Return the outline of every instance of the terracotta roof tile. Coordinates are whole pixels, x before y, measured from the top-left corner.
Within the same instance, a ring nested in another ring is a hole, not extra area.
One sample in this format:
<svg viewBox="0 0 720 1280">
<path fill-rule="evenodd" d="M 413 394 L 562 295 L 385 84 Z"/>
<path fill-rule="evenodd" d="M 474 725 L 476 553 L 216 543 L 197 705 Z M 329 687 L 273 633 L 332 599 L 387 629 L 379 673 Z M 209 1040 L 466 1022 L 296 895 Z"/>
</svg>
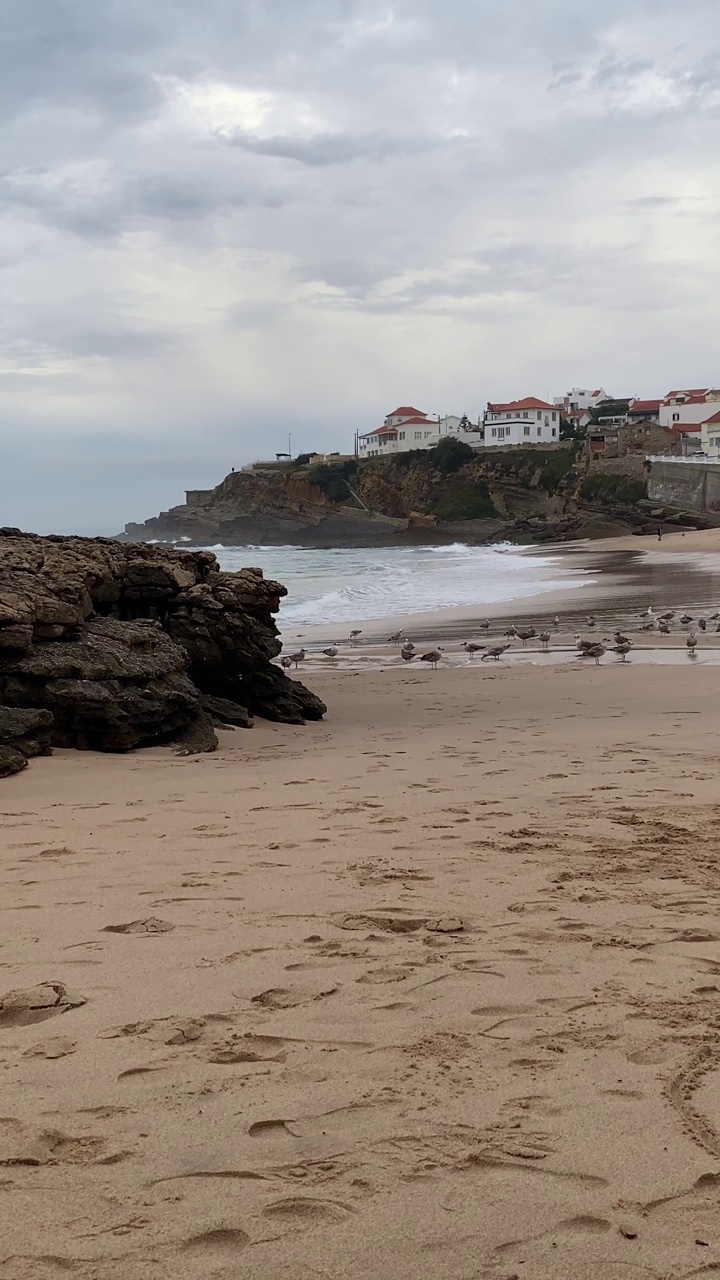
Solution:
<svg viewBox="0 0 720 1280">
<path fill-rule="evenodd" d="M 488 402 L 488 411 L 493 412 L 510 412 L 520 410 L 524 410 L 532 408 L 557 411 L 558 407 L 547 403 L 534 397 L 527 397 L 517 401 L 505 403 L 494 403 Z"/>
</svg>

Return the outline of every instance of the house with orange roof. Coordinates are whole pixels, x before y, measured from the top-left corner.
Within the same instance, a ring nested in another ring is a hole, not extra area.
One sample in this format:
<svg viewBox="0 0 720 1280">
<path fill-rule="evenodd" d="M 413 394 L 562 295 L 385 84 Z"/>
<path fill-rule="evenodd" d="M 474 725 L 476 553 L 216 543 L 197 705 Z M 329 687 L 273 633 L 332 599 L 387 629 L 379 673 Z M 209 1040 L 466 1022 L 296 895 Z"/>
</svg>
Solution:
<svg viewBox="0 0 720 1280">
<path fill-rule="evenodd" d="M 680 423 L 700 424 L 717 410 L 720 410 L 720 390 L 709 388 L 675 390 L 668 393 L 663 400 L 659 412 L 659 421 L 661 425 L 671 428 Z M 709 404 L 716 407 L 709 409 Z"/>
<path fill-rule="evenodd" d="M 485 447 L 495 447 L 505 445 L 551 444 L 559 441 L 560 408 L 531 395 L 516 401 L 501 403 L 488 402 L 484 416 Z"/>
<path fill-rule="evenodd" d="M 720 406 L 717 406 L 715 413 L 708 413 L 700 425 L 701 452 L 709 458 L 720 460 Z"/>
<path fill-rule="evenodd" d="M 589 390 L 575 387 L 564 396 L 554 398 L 554 406 L 561 411 L 563 418 L 569 419 L 571 414 L 576 415 L 579 411 L 588 410 L 597 406 L 601 401 L 614 399 L 604 389 L 600 388 Z"/>
</svg>

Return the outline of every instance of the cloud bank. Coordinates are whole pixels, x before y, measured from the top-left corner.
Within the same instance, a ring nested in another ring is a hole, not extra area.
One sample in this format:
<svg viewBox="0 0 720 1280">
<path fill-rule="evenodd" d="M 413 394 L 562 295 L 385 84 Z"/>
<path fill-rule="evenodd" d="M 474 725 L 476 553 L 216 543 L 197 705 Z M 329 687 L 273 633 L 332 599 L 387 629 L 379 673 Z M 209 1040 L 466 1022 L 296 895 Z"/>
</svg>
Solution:
<svg viewBox="0 0 720 1280">
<path fill-rule="evenodd" d="M 282 447 L 289 430 L 299 448 L 346 448 L 397 402 L 418 404 L 428 412 L 477 413 L 488 398 L 560 394 L 573 384 L 600 383 L 617 394 L 662 394 L 668 384 L 702 385 L 715 381 L 720 294 L 716 246 L 720 180 L 715 158 L 720 117 L 720 12 L 714 0 L 545 0 L 376 3 L 372 0 L 267 0 L 238 5 L 232 0 L 124 0 L 8 0 L 0 43 L 0 267 L 4 304 L 0 314 L 0 504 L 4 523 L 43 529 L 116 529 L 180 500 L 184 488 L 217 482 L 229 468 Z"/>
</svg>

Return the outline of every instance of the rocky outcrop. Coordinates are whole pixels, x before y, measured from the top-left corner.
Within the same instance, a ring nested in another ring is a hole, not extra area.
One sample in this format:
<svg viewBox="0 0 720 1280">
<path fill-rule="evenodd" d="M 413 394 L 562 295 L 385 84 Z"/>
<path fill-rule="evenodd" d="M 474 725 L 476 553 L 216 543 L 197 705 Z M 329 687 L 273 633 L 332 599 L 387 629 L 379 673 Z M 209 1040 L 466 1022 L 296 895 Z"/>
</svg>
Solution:
<svg viewBox="0 0 720 1280">
<path fill-rule="evenodd" d="M 47 538 L 0 529 L 0 776 L 22 767 L 28 756 L 49 752 L 51 745 L 123 752 L 139 746 L 175 741 L 184 751 L 210 749 L 216 742 L 211 720 L 250 726 L 253 714 L 292 723 L 321 718 L 326 708 L 318 698 L 271 663 L 280 650 L 274 617 L 286 588 L 264 578 L 259 568 L 224 574 L 212 553 L 174 551 L 158 547 L 125 545 L 109 539 Z"/>
</svg>

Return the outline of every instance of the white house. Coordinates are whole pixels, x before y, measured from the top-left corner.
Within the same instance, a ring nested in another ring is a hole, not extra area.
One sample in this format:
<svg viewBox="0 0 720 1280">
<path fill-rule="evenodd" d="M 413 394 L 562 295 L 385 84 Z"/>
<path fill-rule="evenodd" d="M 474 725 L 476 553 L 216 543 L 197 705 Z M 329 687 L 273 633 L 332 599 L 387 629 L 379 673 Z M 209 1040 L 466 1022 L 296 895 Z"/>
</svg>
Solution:
<svg viewBox="0 0 720 1280">
<path fill-rule="evenodd" d="M 527 397 L 520 400 L 503 404 L 488 403 L 484 418 L 485 447 L 507 445 L 550 444 L 559 441 L 559 431 L 560 409 L 534 397 Z"/>
<path fill-rule="evenodd" d="M 679 423 L 700 424 L 716 410 L 707 408 L 709 404 L 716 405 L 720 408 L 720 391 L 710 388 L 703 389 L 677 390 L 669 392 L 660 405 L 659 414 L 660 425 L 670 428 Z"/>
<path fill-rule="evenodd" d="M 601 387 L 591 391 L 579 388 L 574 388 L 562 397 L 554 397 L 554 407 L 563 411 L 576 411 L 594 408 L 600 401 L 612 399 Z M 563 412 L 563 417 L 567 416 L 567 412 Z"/>
<path fill-rule="evenodd" d="M 430 419 L 425 413 L 410 406 L 400 406 L 386 417 L 382 427 L 358 438 L 358 452 L 360 457 L 384 456 L 419 448 L 429 448 L 438 443 L 441 435 L 441 425 L 438 419 Z"/>
<path fill-rule="evenodd" d="M 703 419 L 700 427 L 701 437 L 701 452 L 711 458 L 720 459 L 720 409 L 714 413 L 710 414 Z"/>
</svg>

